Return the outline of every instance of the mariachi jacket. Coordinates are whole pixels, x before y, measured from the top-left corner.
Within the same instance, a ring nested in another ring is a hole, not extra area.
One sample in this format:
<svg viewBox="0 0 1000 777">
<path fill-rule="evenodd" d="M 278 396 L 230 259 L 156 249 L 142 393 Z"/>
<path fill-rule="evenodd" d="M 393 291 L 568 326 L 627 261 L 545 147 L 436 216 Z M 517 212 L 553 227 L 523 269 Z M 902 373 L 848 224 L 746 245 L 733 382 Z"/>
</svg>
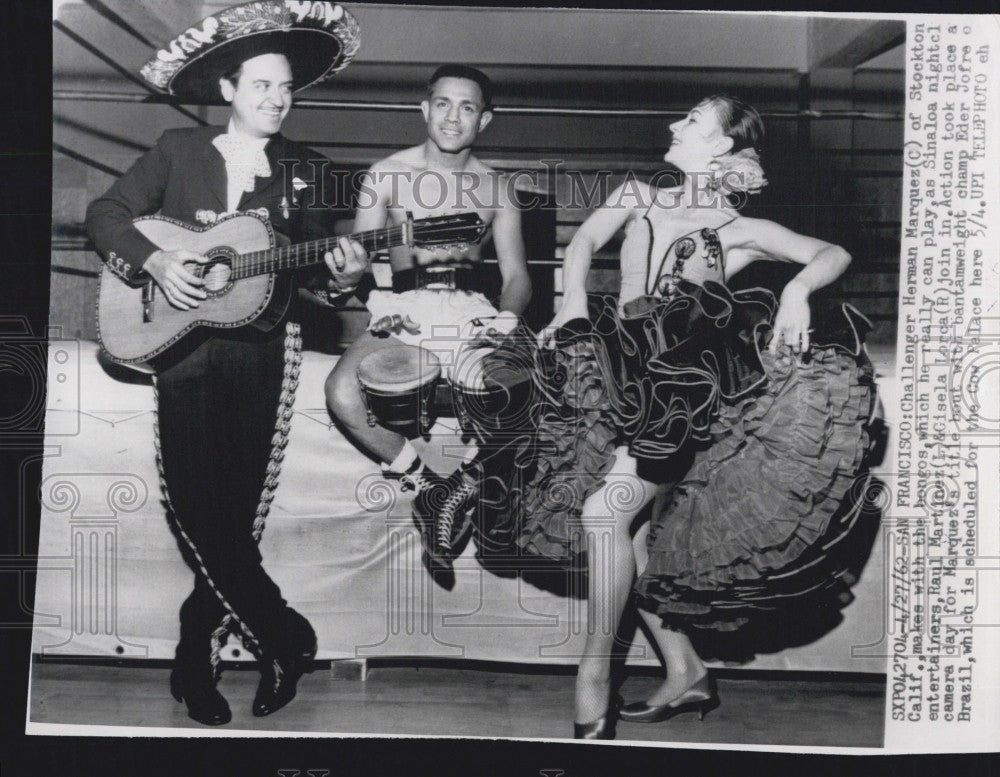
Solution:
<svg viewBox="0 0 1000 777">
<path fill-rule="evenodd" d="M 85 222 L 89 235 L 109 269 L 130 284 L 142 280 L 142 263 L 158 248 L 131 224 L 135 217 L 157 214 L 195 226 L 208 226 L 226 211 L 227 177 L 225 161 L 211 141 L 228 128 L 220 126 L 165 130 L 155 147 L 141 157 L 107 192 L 89 205 Z M 269 219 L 273 229 L 294 244 L 334 236 L 335 212 L 323 203 L 335 197 L 329 160 L 306 147 L 289 140 L 279 133 L 264 146 L 271 170 L 270 178 L 258 178 L 255 191 L 244 193 L 236 210 L 255 211 Z M 300 271 L 298 281 L 320 302 L 335 304 L 342 299 L 325 291 L 329 273 L 322 264 L 314 270 Z"/>
</svg>

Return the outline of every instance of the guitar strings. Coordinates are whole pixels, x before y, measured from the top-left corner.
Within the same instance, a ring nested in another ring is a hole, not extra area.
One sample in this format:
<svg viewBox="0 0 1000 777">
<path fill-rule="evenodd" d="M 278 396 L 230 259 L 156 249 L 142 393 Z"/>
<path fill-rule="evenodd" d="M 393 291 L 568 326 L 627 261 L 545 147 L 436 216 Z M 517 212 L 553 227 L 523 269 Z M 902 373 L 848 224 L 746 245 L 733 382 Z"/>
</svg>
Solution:
<svg viewBox="0 0 1000 777">
<path fill-rule="evenodd" d="M 318 262 L 315 256 L 321 246 L 324 253 L 329 250 L 331 240 L 336 245 L 337 237 L 330 237 L 292 246 L 267 249 L 239 255 L 233 259 L 231 281 L 266 273 L 274 270 L 289 269 Z M 377 251 L 381 248 L 389 248 L 394 241 L 402 238 L 406 224 L 365 232 L 353 237 L 364 245 L 366 249 Z M 435 231 L 439 235 L 453 229 L 459 232 L 469 229 L 467 225 L 452 227 L 437 227 Z M 379 238 L 385 235 L 385 246 L 379 246 Z"/>
<path fill-rule="evenodd" d="M 316 262 L 315 255 L 320 252 L 324 253 L 329 250 L 331 241 L 336 245 L 337 237 L 329 237 L 293 246 L 273 248 L 239 255 L 233 260 L 233 272 L 232 276 L 234 280 L 261 274 L 275 270 L 288 269 Z M 366 247 L 375 250 L 379 249 L 379 236 L 385 235 L 385 247 L 389 247 L 393 241 L 402 237 L 404 224 L 383 229 L 370 230 L 354 237 Z"/>
</svg>

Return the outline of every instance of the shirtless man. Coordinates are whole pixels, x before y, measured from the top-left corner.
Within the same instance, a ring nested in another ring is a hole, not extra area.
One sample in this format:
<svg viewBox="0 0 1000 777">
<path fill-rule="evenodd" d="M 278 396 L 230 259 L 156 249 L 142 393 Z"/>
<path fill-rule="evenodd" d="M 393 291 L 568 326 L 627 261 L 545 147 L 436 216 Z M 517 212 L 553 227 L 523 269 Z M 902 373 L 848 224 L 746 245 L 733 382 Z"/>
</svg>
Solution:
<svg viewBox="0 0 1000 777">
<path fill-rule="evenodd" d="M 363 231 L 405 223 L 408 212 L 416 219 L 461 212 L 476 212 L 491 231 L 502 281 L 498 310 L 481 294 L 470 289 L 470 272 L 481 260 L 480 245 L 449 252 L 403 247 L 390 250 L 394 292 L 373 291 L 367 301 L 373 322 L 340 359 L 326 381 L 326 397 L 331 412 L 362 449 L 380 462 L 387 477 L 399 478 L 404 489 L 415 491 L 414 509 L 432 573 L 451 573 L 452 545 L 464 529 L 474 505 L 476 478 L 470 473 L 474 450 L 448 480 L 428 470 L 408 439 L 382 426 L 369 426 L 357 378 L 358 365 L 369 354 L 400 342 L 426 347 L 435 352 L 452 351 L 441 359 L 445 373 L 460 360 L 465 344 L 492 328 L 502 335 L 512 330 L 530 300 L 531 284 L 526 265 L 519 210 L 509 197 L 508 180 L 471 154 L 473 144 L 492 119 L 492 83 L 477 69 L 458 65 L 444 65 L 429 80 L 427 98 L 420 104 L 428 133 L 424 143 L 397 153 L 373 165 L 362 184 L 354 230 Z"/>
</svg>

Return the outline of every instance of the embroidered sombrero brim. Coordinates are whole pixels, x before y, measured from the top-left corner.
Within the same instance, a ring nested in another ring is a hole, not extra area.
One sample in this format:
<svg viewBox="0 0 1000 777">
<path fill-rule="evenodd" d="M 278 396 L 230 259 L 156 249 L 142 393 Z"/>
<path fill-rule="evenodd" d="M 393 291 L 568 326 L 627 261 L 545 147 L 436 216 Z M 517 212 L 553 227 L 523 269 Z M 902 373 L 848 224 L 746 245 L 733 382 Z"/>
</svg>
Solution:
<svg viewBox="0 0 1000 777">
<path fill-rule="evenodd" d="M 358 50 L 360 43 L 360 29 L 354 17 L 341 6 L 329 1 L 263 0 L 231 7 L 210 16 L 179 35 L 162 48 L 141 68 L 140 73 L 148 82 L 186 102 L 201 104 L 219 104 L 223 102 L 218 82 L 220 77 L 248 59 L 266 53 L 282 53 L 290 59 L 295 92 L 328 78 L 348 65 Z"/>
</svg>

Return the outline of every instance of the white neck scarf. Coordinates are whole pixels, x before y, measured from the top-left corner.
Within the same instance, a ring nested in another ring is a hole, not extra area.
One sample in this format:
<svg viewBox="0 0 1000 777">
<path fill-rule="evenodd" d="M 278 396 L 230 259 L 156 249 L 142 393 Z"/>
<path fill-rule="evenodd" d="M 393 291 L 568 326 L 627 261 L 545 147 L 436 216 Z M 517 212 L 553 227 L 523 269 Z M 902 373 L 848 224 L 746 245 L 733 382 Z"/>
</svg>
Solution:
<svg viewBox="0 0 1000 777">
<path fill-rule="evenodd" d="M 236 132 L 231 120 L 227 132 L 215 137 L 212 142 L 225 160 L 228 180 L 227 193 L 227 210 L 235 210 L 244 192 L 251 192 L 255 189 L 256 177 L 269 177 L 272 173 L 264 149 L 270 137 L 258 138 Z"/>
</svg>

